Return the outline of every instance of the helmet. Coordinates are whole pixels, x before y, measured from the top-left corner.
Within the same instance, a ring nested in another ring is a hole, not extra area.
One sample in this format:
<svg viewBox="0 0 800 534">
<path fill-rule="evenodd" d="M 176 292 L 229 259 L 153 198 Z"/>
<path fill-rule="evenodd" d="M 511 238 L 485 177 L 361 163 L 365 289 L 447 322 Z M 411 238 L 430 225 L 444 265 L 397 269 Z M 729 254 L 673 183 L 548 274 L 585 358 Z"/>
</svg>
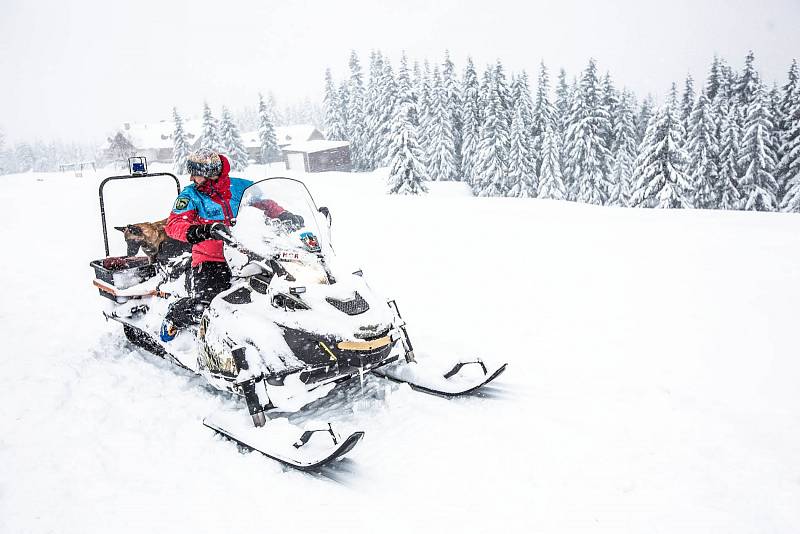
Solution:
<svg viewBox="0 0 800 534">
<path fill-rule="evenodd" d="M 222 171 L 222 163 L 219 153 L 207 148 L 203 148 L 188 154 L 186 164 L 187 172 L 192 176 L 202 176 L 208 178 L 217 178 Z"/>
</svg>

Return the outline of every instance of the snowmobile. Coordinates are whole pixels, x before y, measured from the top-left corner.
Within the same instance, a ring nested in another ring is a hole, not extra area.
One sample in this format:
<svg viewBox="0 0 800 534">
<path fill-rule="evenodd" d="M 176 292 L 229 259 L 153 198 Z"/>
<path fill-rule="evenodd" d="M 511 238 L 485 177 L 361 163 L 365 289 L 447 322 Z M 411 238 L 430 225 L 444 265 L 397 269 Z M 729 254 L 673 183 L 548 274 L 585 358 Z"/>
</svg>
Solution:
<svg viewBox="0 0 800 534">
<path fill-rule="evenodd" d="M 213 386 L 244 398 L 248 413 L 222 412 L 205 417 L 203 424 L 246 447 L 297 469 L 312 470 L 345 455 L 365 436 L 361 430 L 342 437 L 329 422 L 319 428 L 299 429 L 283 418 L 267 419 L 266 412 L 293 412 L 324 396 L 339 384 L 370 373 L 410 385 L 414 390 L 449 397 L 472 393 L 504 372 L 506 365 L 490 368 L 479 359 L 455 362 L 448 372 L 437 371 L 418 361 L 396 302 L 383 299 L 370 288 L 361 271 L 351 272 L 341 267 L 330 242 L 331 215 L 326 207 L 317 208 L 304 183 L 290 178 L 269 178 L 255 183 L 244 192 L 235 224 L 215 236 L 223 241 L 225 258 L 233 274 L 232 287 L 215 297 L 204 311 L 198 326 L 184 329 L 171 342 L 162 342 L 158 330 L 172 301 L 187 294 L 190 255 L 152 264 L 147 257 L 109 256 L 103 201 L 103 184 L 112 179 L 167 177 L 178 178 L 168 173 L 148 173 L 107 178 L 100 186 L 100 203 L 107 257 L 90 262 L 95 272 L 94 282 L 106 305 L 104 317 L 121 323 L 130 342 L 204 377 Z M 263 208 L 265 201 L 275 202 L 303 219 L 301 226 L 269 218 Z M 478 371 L 464 373 L 464 366 Z"/>
</svg>

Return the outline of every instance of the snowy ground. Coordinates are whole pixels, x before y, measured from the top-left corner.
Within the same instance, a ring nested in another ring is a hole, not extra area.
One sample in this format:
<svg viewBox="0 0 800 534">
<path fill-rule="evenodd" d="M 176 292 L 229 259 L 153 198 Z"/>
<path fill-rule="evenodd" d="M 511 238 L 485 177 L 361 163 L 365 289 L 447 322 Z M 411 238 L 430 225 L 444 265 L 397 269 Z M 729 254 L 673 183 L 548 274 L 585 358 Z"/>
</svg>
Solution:
<svg viewBox="0 0 800 534">
<path fill-rule="evenodd" d="M 201 424 L 202 416 L 233 401 L 203 386 L 203 382 L 127 345 L 118 325 L 104 323 L 88 262 L 103 255 L 96 189 L 101 176 L 21 175 L 0 177 L 0 200 L 4 207 L 0 357 L 0 533 L 189 532 L 456 532 L 695 532 L 699 533 L 796 532 L 800 529 L 800 367 L 797 339 L 800 295 L 800 217 L 781 214 L 622 210 L 536 200 L 471 198 L 460 184 L 434 184 L 429 197 L 387 197 L 380 177 L 331 173 L 306 177 L 318 204 L 331 207 L 336 252 L 362 268 L 374 288 L 398 300 L 420 351 L 480 353 L 511 364 L 487 397 L 447 401 L 372 379 L 337 392 L 315 415 L 366 431 L 366 438 L 328 478 L 290 471 L 256 454 L 243 454 Z M 250 177 L 261 178 L 265 169 L 251 169 Z"/>
</svg>

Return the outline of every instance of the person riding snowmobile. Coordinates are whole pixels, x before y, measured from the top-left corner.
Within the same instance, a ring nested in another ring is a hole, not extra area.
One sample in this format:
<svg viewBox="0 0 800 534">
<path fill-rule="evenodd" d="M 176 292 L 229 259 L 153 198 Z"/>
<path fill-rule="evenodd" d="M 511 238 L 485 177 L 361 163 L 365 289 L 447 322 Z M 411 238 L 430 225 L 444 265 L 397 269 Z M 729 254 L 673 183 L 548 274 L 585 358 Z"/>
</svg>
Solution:
<svg viewBox="0 0 800 534">
<path fill-rule="evenodd" d="M 230 163 L 225 156 L 207 148 L 188 154 L 186 167 L 192 182 L 179 193 L 165 227 L 166 234 L 174 239 L 192 244 L 191 281 L 190 296 L 179 299 L 171 305 L 162 323 L 160 335 L 163 342 L 172 341 L 180 328 L 199 323 L 205 308 L 216 295 L 231 287 L 231 272 L 226 263 L 223 253 L 223 243 L 216 236 L 227 233 L 238 212 L 243 193 L 253 182 L 249 180 L 229 176 Z M 301 226 L 304 222 L 302 217 L 289 212 L 272 200 L 268 200 L 258 207 L 264 210 L 267 216 Z"/>
</svg>

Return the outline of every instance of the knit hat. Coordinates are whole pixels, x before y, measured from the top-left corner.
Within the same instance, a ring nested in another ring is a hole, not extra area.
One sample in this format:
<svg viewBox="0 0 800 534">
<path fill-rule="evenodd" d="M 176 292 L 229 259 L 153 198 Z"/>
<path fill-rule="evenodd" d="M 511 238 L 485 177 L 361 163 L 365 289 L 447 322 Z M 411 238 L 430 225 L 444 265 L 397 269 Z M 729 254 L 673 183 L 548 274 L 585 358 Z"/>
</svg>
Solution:
<svg viewBox="0 0 800 534">
<path fill-rule="evenodd" d="M 208 178 L 215 178 L 219 176 L 222 171 L 222 162 L 218 153 L 208 148 L 203 148 L 188 154 L 186 165 L 188 173 L 192 176 L 202 176 Z"/>
</svg>

